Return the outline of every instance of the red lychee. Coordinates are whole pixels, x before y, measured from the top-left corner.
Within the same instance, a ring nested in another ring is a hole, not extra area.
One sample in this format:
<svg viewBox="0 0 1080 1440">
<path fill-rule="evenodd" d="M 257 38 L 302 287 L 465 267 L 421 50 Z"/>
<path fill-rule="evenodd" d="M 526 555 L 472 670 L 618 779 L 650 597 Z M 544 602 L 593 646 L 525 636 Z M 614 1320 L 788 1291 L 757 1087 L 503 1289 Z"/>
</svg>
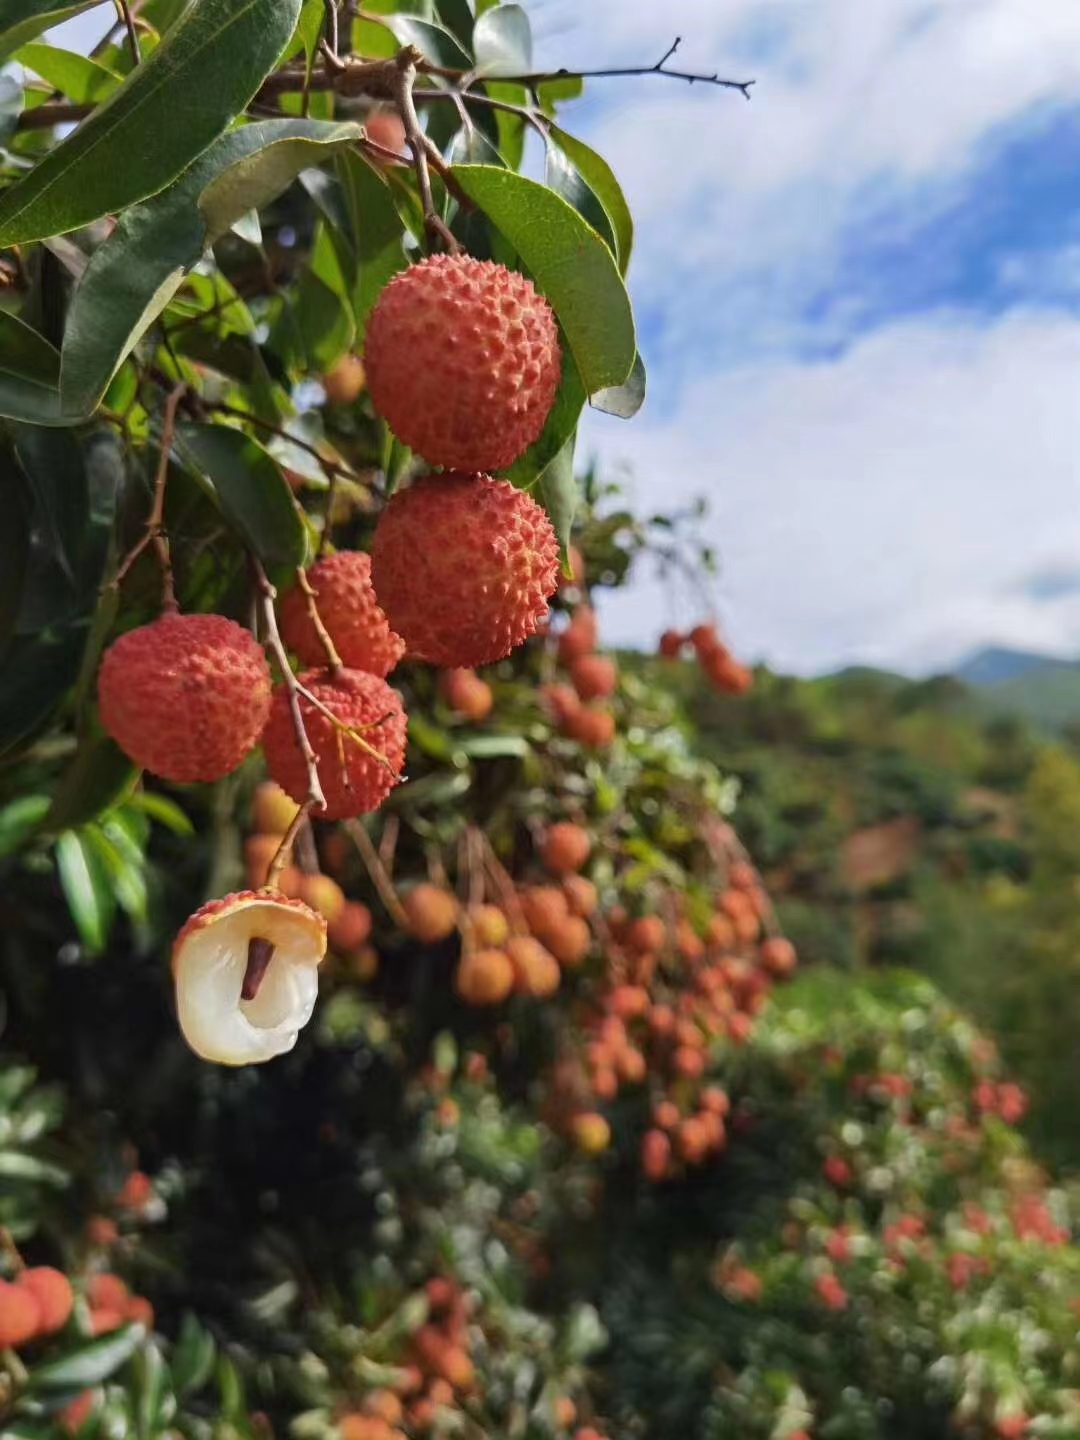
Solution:
<svg viewBox="0 0 1080 1440">
<path fill-rule="evenodd" d="M 382 109 L 373 111 L 365 117 L 363 123 L 368 138 L 375 143 L 398 154 L 406 154 L 406 134 L 404 124 L 396 110 Z M 380 163 L 394 163 L 378 158 Z"/>
<path fill-rule="evenodd" d="M 680 632 L 668 630 L 661 635 L 658 647 L 658 652 L 661 657 L 667 659 L 674 659 L 680 656 L 688 638 Z"/>
<path fill-rule="evenodd" d="M 73 1291 L 68 1277 L 54 1268 L 45 1266 L 27 1268 L 18 1277 L 16 1283 L 33 1295 L 39 1307 L 40 1314 L 38 1333 L 47 1335 L 56 1332 L 66 1324 L 73 1307 Z"/>
<path fill-rule="evenodd" d="M 168 615 L 119 637 L 105 653 L 97 683 L 102 724 L 123 751 L 139 766 L 164 779 L 179 783 L 215 781 L 235 770 L 257 742 L 270 709 L 271 676 L 264 652 L 249 632 L 221 615 Z"/>
<path fill-rule="evenodd" d="M 360 902 L 348 901 L 336 917 L 328 923 L 328 941 L 331 948 L 339 955 L 353 955 L 365 945 L 371 935 L 372 927 L 372 917 L 369 908 Z"/>
<path fill-rule="evenodd" d="M 559 723 L 560 733 L 591 750 L 604 750 L 612 744 L 617 730 L 614 715 L 603 707 L 592 705 L 583 705 Z"/>
<path fill-rule="evenodd" d="M 348 819 L 377 809 L 399 780 L 405 759 L 406 719 L 400 696 L 383 680 L 366 672 L 345 669 L 339 672 L 309 671 L 298 678 L 305 690 L 334 716 L 334 721 L 302 695 L 299 702 L 306 731 L 317 758 L 319 776 L 326 798 L 326 808 L 318 812 L 321 819 Z M 276 687 L 263 741 L 268 770 L 280 787 L 302 804 L 308 788 L 307 769 L 295 733 L 286 686 Z"/>
<path fill-rule="evenodd" d="M 30 1289 L 0 1279 L 0 1347 L 6 1349 L 19 1347 L 34 1338 L 39 1332 L 41 1325 L 41 1310 L 38 1300 Z"/>
<path fill-rule="evenodd" d="M 478 723 L 489 716 L 495 700 L 491 687 L 471 669 L 459 668 L 444 671 L 439 678 L 439 692 L 449 708 L 468 720 Z"/>
<path fill-rule="evenodd" d="M 320 559 L 307 572 L 308 583 L 315 593 L 318 614 L 344 666 L 386 678 L 404 655 L 405 642 L 393 632 L 376 598 L 371 579 L 371 557 L 365 552 L 343 551 Z M 305 666 L 326 666 L 329 658 L 309 613 L 307 597 L 298 585 L 287 591 L 280 605 L 280 619 L 282 638 Z"/>
<path fill-rule="evenodd" d="M 379 522 L 372 547 L 372 576 L 379 600 L 412 656 L 451 668 L 470 667 L 500 660 L 535 632 L 558 581 L 558 545 L 549 519 L 537 503 L 508 483 L 478 475 L 448 474 L 425 477 L 392 497 Z"/>
<path fill-rule="evenodd" d="M 382 291 L 368 323 L 365 351 L 368 385 L 374 407 L 400 440 L 432 465 L 470 473 L 508 467 L 541 435 L 562 376 L 557 324 L 550 306 L 528 279 L 498 264 L 465 256 L 436 255 L 399 273 Z"/>
<path fill-rule="evenodd" d="M 571 678 L 576 692 L 583 701 L 609 698 L 613 694 L 618 682 L 618 672 L 615 663 L 610 657 L 594 654 L 580 655 L 572 661 L 570 668 Z"/>
<path fill-rule="evenodd" d="M 575 612 L 568 626 L 560 635 L 558 641 L 558 659 L 564 664 L 569 665 L 575 660 L 594 651 L 598 640 L 598 622 L 594 611 L 586 606 L 581 606 Z"/>
<path fill-rule="evenodd" d="M 592 847 L 592 837 L 586 829 L 572 822 L 557 822 L 550 827 L 544 839 L 541 851 L 541 858 L 546 868 L 555 874 L 580 871 L 588 860 Z"/>
<path fill-rule="evenodd" d="M 548 998 L 558 990 L 561 982 L 561 973 L 558 961 L 540 942 L 532 937 L 520 936 L 511 939 L 505 948 L 514 971 L 515 987 L 519 993 L 536 998 Z"/>
</svg>

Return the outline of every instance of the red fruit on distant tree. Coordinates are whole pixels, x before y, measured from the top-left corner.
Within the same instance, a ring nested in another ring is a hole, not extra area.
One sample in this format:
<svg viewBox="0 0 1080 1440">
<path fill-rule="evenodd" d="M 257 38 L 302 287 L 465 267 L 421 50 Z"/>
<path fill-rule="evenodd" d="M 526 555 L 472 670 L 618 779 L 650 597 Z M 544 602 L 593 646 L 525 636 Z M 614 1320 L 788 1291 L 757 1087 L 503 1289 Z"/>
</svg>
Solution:
<svg viewBox="0 0 1080 1440">
<path fill-rule="evenodd" d="M 500 1004 L 507 999 L 514 987 L 515 975 L 514 968 L 505 950 L 487 949 L 468 953 L 462 956 L 455 978 L 455 991 L 468 1004 L 480 1007 Z"/>
<path fill-rule="evenodd" d="M 392 671 L 405 653 L 405 642 L 393 632 L 379 604 L 371 580 L 371 558 L 366 552 L 342 551 L 318 560 L 307 572 L 307 583 L 315 593 L 318 615 L 343 665 L 384 678 Z M 298 584 L 286 592 L 279 609 L 282 639 L 306 666 L 325 667 L 330 659 L 311 617 L 308 598 Z"/>
<path fill-rule="evenodd" d="M 66 1324 L 73 1307 L 73 1290 L 68 1277 L 55 1268 L 44 1266 L 26 1268 L 19 1276 L 16 1283 L 33 1295 L 40 1309 L 39 1333 L 45 1335 L 55 1333 Z"/>
<path fill-rule="evenodd" d="M 222 615 L 169 613 L 120 637 L 106 651 L 98 677 L 98 695 L 102 724 L 123 752 L 139 766 L 164 779 L 178 783 L 213 782 L 234 771 L 258 741 L 270 709 L 271 677 L 264 651 L 249 632 Z"/>
<path fill-rule="evenodd" d="M 592 653 L 595 649 L 598 639 L 598 622 L 594 611 L 587 606 L 579 606 L 567 627 L 558 638 L 558 655 L 562 664 L 569 665 L 575 660 Z"/>
<path fill-rule="evenodd" d="M 446 704 L 459 715 L 476 724 L 487 718 L 493 708 L 494 698 L 492 687 L 470 668 L 458 668 L 444 671 L 440 676 L 439 691 Z"/>
<path fill-rule="evenodd" d="M 336 673 L 326 670 L 308 671 L 299 677 L 300 683 L 325 709 L 318 709 L 302 695 L 299 702 L 307 734 L 315 753 L 327 805 L 316 813 L 323 819 L 351 818 L 377 809 L 397 783 L 404 765 L 407 721 L 400 697 L 383 679 L 365 672 L 347 669 Z M 308 774 L 293 723 L 288 692 L 284 684 L 276 687 L 262 743 L 271 777 L 299 804 L 307 797 Z"/>
<path fill-rule="evenodd" d="M 562 376 L 558 327 L 550 306 L 527 278 L 495 262 L 440 253 L 399 273 L 383 290 L 369 319 L 364 356 L 372 404 L 400 440 L 431 464 L 465 472 L 493 471 L 511 464 L 541 435 Z"/>
<path fill-rule="evenodd" d="M 407 142 L 404 123 L 396 110 L 388 109 L 374 110 L 364 118 L 363 124 L 368 138 L 376 144 L 399 155 L 407 155 Z M 381 163 L 394 163 L 377 157 Z"/>
<path fill-rule="evenodd" d="M 30 1288 L 0 1280 L 0 1349 L 17 1348 L 33 1339 L 40 1331 L 42 1323 L 42 1313 L 38 1299 Z"/>
<path fill-rule="evenodd" d="M 674 659 L 680 656 L 687 642 L 687 637 L 679 631 L 667 630 L 661 635 L 658 646 L 658 652 L 661 657 L 667 659 Z"/>
<path fill-rule="evenodd" d="M 372 575 L 377 595 L 395 630 L 404 638 L 411 656 L 450 668 L 471 667 L 500 660 L 536 632 L 558 580 L 558 544 L 548 517 L 531 497 L 506 482 L 475 474 L 448 473 L 421 479 L 393 496 L 378 523 L 372 547 Z"/>
<path fill-rule="evenodd" d="M 614 693 L 618 682 L 618 670 L 614 661 L 608 656 L 589 654 L 578 657 L 572 661 L 570 668 L 571 680 L 578 695 L 584 701 L 608 698 Z"/>
<path fill-rule="evenodd" d="M 425 882 L 415 886 L 402 897 L 402 905 L 407 921 L 409 933 L 424 944 L 434 944 L 448 938 L 457 927 L 460 908 L 456 897 L 453 893 L 441 886 Z"/>
<path fill-rule="evenodd" d="M 585 828 L 572 822 L 557 822 L 548 829 L 541 848 L 541 858 L 545 867 L 556 874 L 580 871 L 588 860 L 592 847 L 592 837 Z"/>
<path fill-rule="evenodd" d="M 616 731 L 615 717 L 608 709 L 594 705 L 582 705 L 558 724 L 560 733 L 582 745 L 586 749 L 596 751 L 605 750 L 613 743 Z"/>
</svg>

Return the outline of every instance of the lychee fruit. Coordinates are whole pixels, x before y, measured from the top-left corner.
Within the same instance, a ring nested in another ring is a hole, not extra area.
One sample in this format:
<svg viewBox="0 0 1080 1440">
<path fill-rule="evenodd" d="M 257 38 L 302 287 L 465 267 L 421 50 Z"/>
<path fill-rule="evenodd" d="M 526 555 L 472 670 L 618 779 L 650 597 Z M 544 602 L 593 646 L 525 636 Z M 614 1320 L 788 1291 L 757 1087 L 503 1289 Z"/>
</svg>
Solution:
<svg viewBox="0 0 1080 1440">
<path fill-rule="evenodd" d="M 608 1121 L 601 1115 L 595 1112 L 585 1112 L 573 1117 L 570 1128 L 572 1138 L 579 1149 L 585 1154 L 595 1156 L 607 1149 L 611 1140 L 611 1130 Z"/>
<path fill-rule="evenodd" d="M 542 687 L 539 692 L 540 698 L 558 725 L 563 725 L 581 709 L 581 701 L 573 687 L 563 684 L 550 684 Z"/>
<path fill-rule="evenodd" d="M 548 829 L 541 848 L 541 858 L 545 868 L 556 874 L 580 871 L 588 860 L 592 847 L 592 837 L 586 829 L 572 822 L 557 822 Z"/>
<path fill-rule="evenodd" d="M 591 653 L 595 650 L 598 639 L 598 625 L 595 613 L 590 607 L 581 606 L 575 612 L 569 624 L 559 637 L 557 646 L 559 661 L 565 665 L 570 665 L 573 661 Z"/>
<path fill-rule="evenodd" d="M 330 404 L 336 406 L 345 406 L 354 403 L 365 388 L 366 378 L 364 364 L 357 354 L 345 354 L 322 378 L 322 385 Z"/>
<path fill-rule="evenodd" d="M 297 897 L 319 914 L 330 924 L 340 916 L 346 904 L 345 896 L 340 886 L 331 877 L 321 874 L 302 874 L 297 887 Z"/>
<path fill-rule="evenodd" d="M 213 782 L 235 770 L 257 742 L 270 709 L 271 677 L 265 654 L 249 632 L 224 616 L 171 613 L 121 636 L 105 653 L 98 679 L 100 714 L 105 729 L 134 763 L 153 774 L 176 783 Z"/>
<path fill-rule="evenodd" d="M 336 672 L 317 670 L 300 674 L 299 683 L 319 704 L 321 708 L 301 694 L 299 704 L 307 735 L 317 758 L 318 773 L 326 799 L 326 807 L 313 813 L 330 820 L 350 818 L 376 810 L 399 780 L 405 759 L 406 719 L 400 696 L 382 679 L 367 672 L 346 669 Z M 294 730 L 288 689 L 282 684 L 274 690 L 270 713 L 262 741 L 268 769 L 277 783 L 294 799 L 302 804 L 308 789 L 308 771 Z"/>
<path fill-rule="evenodd" d="M 627 947 L 640 952 L 650 952 L 660 950 L 666 943 L 667 931 L 664 922 L 658 915 L 646 915 L 636 919 L 627 926 L 624 937 Z"/>
<path fill-rule="evenodd" d="M 558 990 L 561 982 L 561 971 L 557 958 L 537 940 L 532 937 L 513 937 L 507 944 L 506 951 L 513 968 L 516 991 L 534 998 L 548 998 Z"/>
<path fill-rule="evenodd" d="M 558 581 L 558 545 L 549 518 L 533 499 L 507 482 L 473 474 L 449 473 L 424 477 L 392 497 L 377 526 L 372 547 L 372 576 L 378 598 L 395 630 L 404 638 L 411 656 L 450 668 L 465 668 L 499 661 L 535 632 Z"/>
<path fill-rule="evenodd" d="M 545 942 L 560 964 L 567 968 L 574 968 L 582 963 L 591 948 L 592 936 L 587 922 L 578 916 L 568 915 L 560 924 L 547 932 L 544 937 Z"/>
<path fill-rule="evenodd" d="M 269 837 L 281 837 L 288 831 L 297 813 L 298 804 L 273 782 L 267 781 L 258 786 L 253 797 L 251 813 L 253 830 Z"/>
<path fill-rule="evenodd" d="M 395 667 L 405 653 L 405 642 L 393 632 L 377 600 L 371 578 L 371 558 L 365 551 L 342 551 L 318 560 L 307 572 L 308 585 L 315 592 L 318 615 L 343 665 L 385 678 Z M 306 595 L 298 584 L 286 593 L 279 608 L 282 639 L 306 666 L 325 667 L 329 657 L 311 618 Z"/>
<path fill-rule="evenodd" d="M 368 322 L 364 356 L 372 404 L 397 437 L 431 465 L 467 472 L 492 471 L 510 465 L 539 437 L 552 407 L 561 377 L 561 357 L 557 325 L 551 308 L 527 278 L 491 261 L 440 253 L 397 274 L 382 291 Z"/>
<path fill-rule="evenodd" d="M 485 904 L 471 908 L 468 912 L 467 919 L 476 943 L 482 948 L 497 948 L 505 944 L 510 934 L 508 919 L 503 910 L 495 905 Z"/>
<path fill-rule="evenodd" d="M 703 661 L 709 654 L 726 653 L 715 624 L 710 621 L 696 625 L 689 633 L 688 639 L 699 661 Z"/>
<path fill-rule="evenodd" d="M 27 1268 L 18 1277 L 16 1283 L 33 1295 L 39 1307 L 40 1315 L 37 1333 L 44 1335 L 53 1334 L 65 1325 L 73 1309 L 73 1291 L 68 1277 L 58 1270 L 47 1265 Z"/>
<path fill-rule="evenodd" d="M 203 1059 L 232 1066 L 263 1062 L 292 1049 L 313 1011 L 318 991 L 318 967 L 326 951 L 326 921 L 301 901 L 264 891 L 237 893 L 204 905 L 181 929 L 172 948 L 172 967 L 180 1028 L 190 1048 Z"/>
<path fill-rule="evenodd" d="M 434 884 L 425 882 L 417 885 L 403 895 L 401 903 L 407 919 L 409 933 L 416 939 L 426 944 L 433 944 L 446 939 L 453 933 L 458 924 L 459 906 L 457 899 L 449 890 Z"/>
<path fill-rule="evenodd" d="M 0 1349 L 16 1348 L 30 1341 L 39 1333 L 42 1319 L 40 1303 L 34 1293 L 28 1288 L 0 1280 Z"/>
<path fill-rule="evenodd" d="M 660 637 L 658 648 L 658 652 L 661 657 L 667 659 L 674 659 L 679 658 L 687 642 L 687 637 L 680 632 L 673 630 L 666 630 Z"/>
<path fill-rule="evenodd" d="M 614 661 L 610 657 L 596 654 L 587 654 L 578 657 L 572 661 L 570 668 L 571 679 L 575 689 L 581 700 L 586 701 L 609 698 L 614 692 L 618 682 L 618 671 Z"/>
<path fill-rule="evenodd" d="M 569 903 L 564 891 L 552 885 L 527 887 L 520 892 L 519 899 L 523 915 L 530 930 L 541 939 L 564 922 L 569 914 Z"/>
<path fill-rule="evenodd" d="M 439 692 L 448 707 L 463 718 L 478 723 L 487 718 L 493 708 L 494 698 L 491 687 L 470 668 L 458 668 L 443 671 L 439 680 Z"/>
<path fill-rule="evenodd" d="M 510 994 L 514 986 L 515 975 L 514 968 L 506 952 L 498 949 L 487 949 L 467 953 L 462 956 L 455 977 L 454 985 L 457 994 L 468 1004 L 475 1006 L 489 1006 L 501 1004 Z"/>
<path fill-rule="evenodd" d="M 770 974 L 779 977 L 786 977 L 795 969 L 797 961 L 795 948 L 790 941 L 782 937 L 772 937 L 763 943 L 760 950 L 761 963 Z"/>
<path fill-rule="evenodd" d="M 595 884 L 583 876 L 572 874 L 564 876 L 562 884 L 570 912 L 586 920 L 594 914 L 598 905 L 598 896 Z"/>
<path fill-rule="evenodd" d="M 400 154 L 407 154 L 406 148 L 407 142 L 404 123 L 396 110 L 390 109 L 381 109 L 370 112 L 364 119 L 363 124 L 368 139 L 387 150 Z M 378 163 L 393 163 L 376 156 Z"/>
<path fill-rule="evenodd" d="M 128 1322 L 139 1323 L 149 1331 L 153 1331 L 155 1320 L 155 1312 L 149 1300 L 141 1296 L 133 1296 L 129 1302 L 124 1313 L 124 1319 Z"/>
<path fill-rule="evenodd" d="M 331 948 L 339 955 L 351 955 L 360 950 L 369 939 L 372 929 L 372 917 L 369 908 L 360 902 L 347 901 L 337 915 L 328 922 L 328 941 Z"/>
<path fill-rule="evenodd" d="M 589 750 L 598 751 L 607 749 L 615 739 L 616 727 L 614 715 L 607 709 L 594 705 L 582 705 L 558 725 L 560 733 Z"/>
<path fill-rule="evenodd" d="M 664 1178 L 670 1166 L 672 1149 L 669 1137 L 661 1130 L 651 1129 L 643 1136 L 641 1144 L 641 1162 L 643 1172 L 649 1180 L 656 1182 Z"/>
<path fill-rule="evenodd" d="M 121 1313 L 126 1309 L 130 1299 L 130 1292 L 126 1283 L 119 1276 L 107 1272 L 94 1275 L 90 1280 L 87 1289 L 87 1298 L 91 1309 L 113 1311 Z"/>
</svg>

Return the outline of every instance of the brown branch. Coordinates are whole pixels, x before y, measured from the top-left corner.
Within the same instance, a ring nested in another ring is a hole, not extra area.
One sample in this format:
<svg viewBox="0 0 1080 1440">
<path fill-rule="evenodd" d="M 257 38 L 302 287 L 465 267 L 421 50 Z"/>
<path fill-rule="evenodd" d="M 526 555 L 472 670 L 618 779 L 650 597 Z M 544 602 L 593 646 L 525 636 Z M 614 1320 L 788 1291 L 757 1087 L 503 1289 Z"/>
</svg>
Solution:
<svg viewBox="0 0 1080 1440">
<path fill-rule="evenodd" d="M 137 68 L 141 63 L 141 55 L 132 11 L 128 0 L 115 0 L 116 7 L 126 29 L 128 41 L 132 56 L 133 63 Z"/>
<path fill-rule="evenodd" d="M 740 81 L 724 78 L 717 73 L 686 72 L 668 69 L 666 65 L 682 44 L 682 37 L 677 37 L 658 62 L 650 66 L 620 67 L 584 70 L 562 68 L 553 72 L 542 72 L 513 76 L 499 76 L 500 83 L 513 83 L 534 89 L 545 83 L 566 79 L 582 79 L 631 78 L 657 75 L 686 82 L 691 85 L 696 83 L 737 90 L 749 101 L 751 87 L 755 84 L 754 80 Z"/>
<path fill-rule="evenodd" d="M 329 667 L 335 674 L 341 671 L 343 665 L 332 639 L 323 622 L 317 607 L 317 593 L 312 587 L 306 571 L 301 565 L 296 570 L 296 582 L 305 597 L 307 612 L 320 643 L 326 655 Z"/>
<path fill-rule="evenodd" d="M 175 431 L 177 409 L 186 392 L 186 385 L 181 383 L 174 386 L 166 400 L 152 508 L 146 523 L 144 535 L 121 562 L 113 584 L 120 586 L 134 564 L 148 547 L 155 550 L 161 574 L 163 594 L 162 603 L 164 612 L 177 612 L 178 606 L 175 595 L 169 543 L 164 524 L 164 504 L 169 460 Z"/>
<path fill-rule="evenodd" d="M 265 421 L 255 414 L 224 402 L 213 402 L 207 409 L 241 419 L 266 432 L 271 433 L 311 455 L 319 464 L 330 481 L 337 477 L 349 479 L 357 483 L 363 483 L 357 475 L 348 468 L 324 456 L 313 443 L 306 441 L 274 423 Z"/>
<path fill-rule="evenodd" d="M 408 932 L 409 922 L 388 873 L 382 863 L 362 822 L 356 819 L 343 821 L 343 827 L 355 845 L 367 872 L 388 913 L 400 929 Z"/>
<path fill-rule="evenodd" d="M 422 58 L 414 47 L 404 47 L 396 57 L 397 73 L 394 100 L 405 129 L 406 139 L 412 154 L 423 211 L 425 228 L 430 239 L 441 242 L 451 254 L 459 253 L 461 247 L 435 209 L 430 172 L 431 165 L 436 164 L 442 175 L 446 173 L 441 157 L 421 126 L 414 99 L 414 88 Z"/>
<path fill-rule="evenodd" d="M 275 659 L 285 686 L 296 739 L 305 764 L 307 780 L 307 797 L 271 864 L 270 874 L 275 883 L 288 859 L 302 820 L 312 808 L 325 809 L 326 800 L 319 777 L 317 759 L 306 729 L 300 704 L 300 688 L 293 672 L 278 628 L 275 610 L 276 591 L 260 561 L 252 555 L 251 563 L 256 577 L 265 643 Z"/>
<path fill-rule="evenodd" d="M 294 846 L 302 828 L 307 824 L 310 810 L 314 802 L 311 794 L 297 810 L 273 857 L 267 875 L 264 888 L 277 889 L 282 874 L 291 859 Z M 299 739 L 300 731 L 296 733 Z M 318 784 L 316 768 L 316 783 Z"/>
</svg>

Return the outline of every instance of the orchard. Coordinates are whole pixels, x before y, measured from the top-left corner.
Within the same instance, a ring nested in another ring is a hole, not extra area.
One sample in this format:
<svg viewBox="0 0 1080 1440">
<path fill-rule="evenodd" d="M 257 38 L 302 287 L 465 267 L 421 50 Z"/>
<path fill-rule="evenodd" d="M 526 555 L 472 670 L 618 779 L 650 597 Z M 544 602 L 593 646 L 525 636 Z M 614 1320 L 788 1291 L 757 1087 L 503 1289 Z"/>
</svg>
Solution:
<svg viewBox="0 0 1080 1440">
<path fill-rule="evenodd" d="M 562 1440 L 1080 1436 L 1080 1273 L 1069 1194 L 1052 1186 L 1015 1131 L 1026 1101 L 985 1039 L 926 984 L 799 973 L 758 869 L 737 836 L 736 788 L 698 754 L 675 699 L 601 644 L 603 593 L 651 562 L 704 598 L 655 640 L 661 664 L 693 656 L 701 684 L 738 698 L 755 682 L 716 629 L 695 515 L 635 517 L 575 448 L 588 408 L 632 421 L 647 388 L 626 281 L 634 220 L 610 165 L 568 127 L 584 85 L 701 84 L 718 106 L 749 99 L 751 81 L 679 71 L 675 47 L 632 72 L 537 70 L 526 9 L 494 0 L 149 0 L 101 8 L 104 37 L 88 56 L 45 42 L 44 32 L 93 3 L 9 0 L 0 5 L 4 189 L 0 190 L 0 435 L 5 512 L 0 551 L 0 1436 L 338 1440 Z"/>
</svg>

